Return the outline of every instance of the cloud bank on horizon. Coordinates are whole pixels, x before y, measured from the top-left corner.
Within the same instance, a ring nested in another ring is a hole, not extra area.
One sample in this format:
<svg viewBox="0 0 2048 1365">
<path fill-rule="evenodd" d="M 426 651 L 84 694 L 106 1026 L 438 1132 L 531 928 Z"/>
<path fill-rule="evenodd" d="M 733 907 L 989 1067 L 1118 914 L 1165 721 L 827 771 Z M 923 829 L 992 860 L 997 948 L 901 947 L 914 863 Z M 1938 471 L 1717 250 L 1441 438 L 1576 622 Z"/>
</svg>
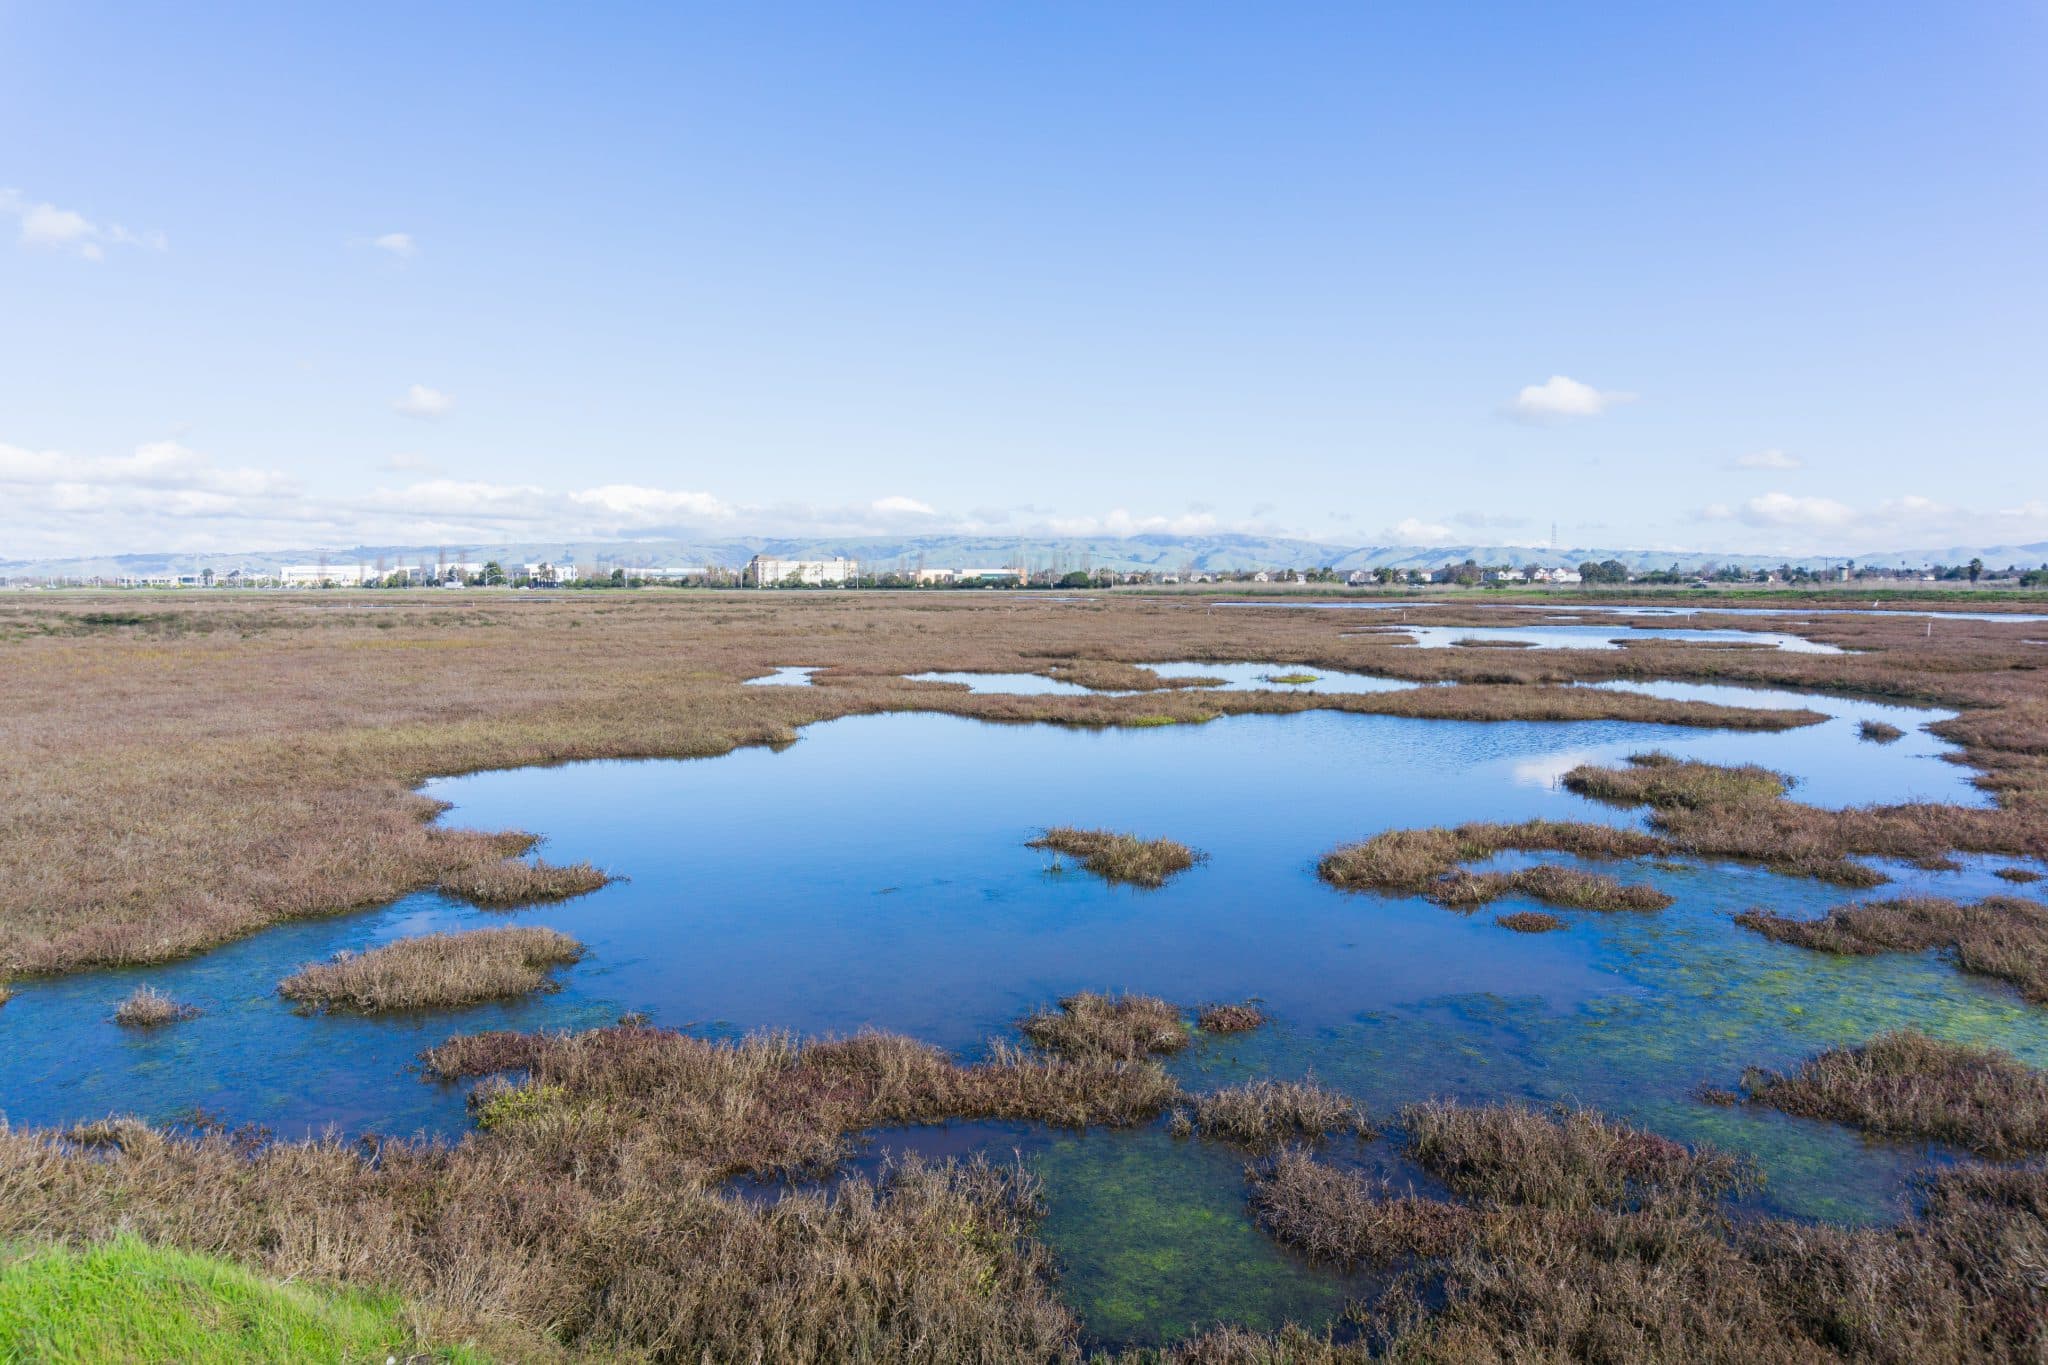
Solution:
<svg viewBox="0 0 2048 1365">
<path fill-rule="evenodd" d="M 283 8 L 253 19 L 49 6 L 10 15 L 0 126 L 23 129 L 0 172 L 0 451 L 0 559 L 372 542 L 731 534 L 1257 535 L 1367 544 L 1576 543 L 1776 555 L 2048 540 L 2048 328 L 2048 180 L 2020 175 L 2048 121 L 2048 15 L 2027 7 L 1972 6 L 1938 26 L 1906 7 L 1863 14 L 1848 45 L 1838 15 L 1778 6 L 1731 27 L 1704 10 L 1611 6 L 1563 16 L 1498 4 L 1479 25 L 1453 7 L 1158 11 L 1110 5 L 990 13 L 929 5 L 810 14 L 801 46 L 768 13 L 614 4 L 497 16 L 488 49 L 453 73 L 439 54 L 475 42 L 470 19 L 369 5 Z M 181 72 L 178 100 L 156 97 L 164 69 Z"/>
<path fill-rule="evenodd" d="M 1546 530 L 1522 516 L 1461 511 L 1437 520 L 1411 515 L 1376 526 L 1291 527 L 1257 514 L 1233 519 L 1199 506 L 1176 513 L 1108 511 L 1067 513 L 1029 504 L 954 512 L 900 492 L 837 504 L 740 502 L 706 491 L 611 482 L 579 487 L 505 483 L 440 476 L 377 484 L 345 496 L 316 495 L 284 470 L 221 466 L 187 446 L 169 440 L 145 443 L 123 456 L 85 457 L 0 443 L 0 497 L 12 521 L 0 559 L 28 560 L 124 552 L 215 553 L 378 543 L 778 536 L 798 537 L 955 534 L 1049 537 L 1195 536 L 1231 532 L 1342 543 L 1424 547 L 1494 540 L 1541 545 Z M 1733 553 L 1850 554 L 1936 543 L 2013 544 L 2041 538 L 2048 525 L 2048 501 L 1990 510 L 1961 508 L 1915 494 L 1859 507 L 1827 498 L 1771 492 L 1699 509 L 1702 525 L 1729 529 L 1688 545 L 1609 539 L 1639 548 Z M 392 461 L 388 473 L 420 472 L 417 462 Z"/>
</svg>

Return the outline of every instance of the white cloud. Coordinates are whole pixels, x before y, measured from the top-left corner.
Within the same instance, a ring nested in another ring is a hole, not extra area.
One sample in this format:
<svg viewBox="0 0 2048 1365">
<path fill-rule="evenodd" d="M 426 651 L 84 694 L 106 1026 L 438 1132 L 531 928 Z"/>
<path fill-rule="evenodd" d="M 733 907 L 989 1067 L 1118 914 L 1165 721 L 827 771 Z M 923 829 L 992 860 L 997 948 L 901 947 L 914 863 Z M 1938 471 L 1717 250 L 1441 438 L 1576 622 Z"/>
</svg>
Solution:
<svg viewBox="0 0 2048 1365">
<path fill-rule="evenodd" d="M 1809 527 L 1834 528 L 1848 525 L 1858 517 L 1855 509 L 1834 499 L 1816 496 L 1800 497 L 1778 491 L 1748 499 L 1741 504 L 1737 514 L 1752 525 L 1776 527 Z"/>
<path fill-rule="evenodd" d="M 1733 468 L 1749 470 L 1791 471 L 1803 468 L 1802 461 L 1777 448 L 1743 454 L 1731 461 Z"/>
<path fill-rule="evenodd" d="M 731 520 L 737 513 L 736 507 L 708 493 L 661 489 L 632 485 L 607 485 L 568 494 L 570 504 L 587 511 L 601 511 L 617 518 L 619 526 L 643 528 L 681 523 Z"/>
<path fill-rule="evenodd" d="M 371 245 L 402 260 L 410 260 L 418 254 L 417 244 L 410 234 L 403 232 L 389 232 L 371 239 Z"/>
<path fill-rule="evenodd" d="M 1044 523 L 1045 530 L 1052 534 L 1066 536 L 1097 536 L 1123 537 L 1146 534 L 1195 535 L 1217 530 L 1218 520 L 1213 514 L 1192 512 L 1176 517 L 1157 515 L 1135 515 L 1122 508 L 1116 508 L 1104 516 L 1048 517 Z"/>
<path fill-rule="evenodd" d="M 404 396 L 394 402 L 393 407 L 400 414 L 425 420 L 437 419 L 447 414 L 454 407 L 454 398 L 449 394 L 421 384 L 414 384 L 409 386 Z"/>
<path fill-rule="evenodd" d="M 893 495 L 878 499 L 871 503 L 870 508 L 876 514 L 887 517 L 934 517 L 938 515 L 936 509 L 927 503 L 901 495 Z"/>
<path fill-rule="evenodd" d="M 437 466 L 425 456 L 414 452 L 397 452 L 387 457 L 381 464 L 380 468 L 388 472 L 438 472 Z"/>
<path fill-rule="evenodd" d="M 117 224 L 98 224 L 74 210 L 61 209 L 51 203 L 31 201 L 14 189 L 0 188 L 0 214 L 14 217 L 18 224 L 18 243 L 25 248 L 62 251 L 96 262 L 104 259 L 106 247 L 131 246 L 158 251 L 166 250 L 169 242 L 161 232 L 135 232 Z"/>
<path fill-rule="evenodd" d="M 1414 517 L 1408 517 L 1385 529 L 1381 535 L 1388 543 L 1410 545 L 1433 545 L 1450 543 L 1455 537 L 1451 526 L 1439 523 L 1429 523 Z"/>
<path fill-rule="evenodd" d="M 1634 394 L 1618 391 L 1605 391 L 1562 375 L 1553 375 L 1543 383 L 1522 387 L 1508 408 L 1512 415 L 1529 420 L 1544 421 L 1566 418 L 1596 416 L 1616 405 L 1634 400 Z"/>
</svg>

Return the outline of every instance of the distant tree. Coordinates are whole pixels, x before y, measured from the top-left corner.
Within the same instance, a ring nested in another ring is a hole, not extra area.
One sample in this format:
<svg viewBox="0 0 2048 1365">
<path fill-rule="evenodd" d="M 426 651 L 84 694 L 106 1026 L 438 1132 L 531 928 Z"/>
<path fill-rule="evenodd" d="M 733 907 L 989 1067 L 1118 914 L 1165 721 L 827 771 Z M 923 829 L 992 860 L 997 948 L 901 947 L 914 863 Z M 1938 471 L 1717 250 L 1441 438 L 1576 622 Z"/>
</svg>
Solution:
<svg viewBox="0 0 2048 1365">
<path fill-rule="evenodd" d="M 1057 586 L 1069 589 L 1077 589 L 1089 587 L 1092 581 L 1090 573 L 1076 570 L 1065 574 L 1058 580 Z"/>
<path fill-rule="evenodd" d="M 484 586 L 502 586 L 506 581 L 506 575 L 501 565 L 495 561 L 490 561 L 485 564 L 481 576 Z"/>
<path fill-rule="evenodd" d="M 1967 573 L 1969 581 L 1973 584 L 1977 583 L 1983 571 L 1984 566 L 1981 558 L 1972 558 L 1967 565 Z"/>
</svg>

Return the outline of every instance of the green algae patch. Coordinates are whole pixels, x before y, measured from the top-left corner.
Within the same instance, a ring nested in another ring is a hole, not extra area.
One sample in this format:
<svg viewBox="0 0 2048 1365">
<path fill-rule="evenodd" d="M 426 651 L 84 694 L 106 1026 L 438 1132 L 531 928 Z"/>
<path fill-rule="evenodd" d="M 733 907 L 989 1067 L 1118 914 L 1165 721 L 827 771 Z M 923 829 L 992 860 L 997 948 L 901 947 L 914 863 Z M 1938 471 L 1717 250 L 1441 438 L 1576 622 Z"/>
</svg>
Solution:
<svg viewBox="0 0 2048 1365">
<path fill-rule="evenodd" d="M 1057 1137 L 1032 1163 L 1043 1180 L 1049 1207 L 1042 1236 L 1061 1256 L 1061 1295 L 1081 1317 L 1088 1337 L 1106 1346 L 1160 1346 L 1204 1330 L 1220 1320 L 1260 1332 L 1277 1330 L 1289 1321 L 1312 1324 L 1330 1321 L 1342 1310 L 1353 1283 L 1331 1272 L 1315 1269 L 1259 1232 L 1246 1213 L 1242 1152 L 1218 1145 L 1178 1142 L 1156 1128 L 1128 1134 L 1097 1132 Z"/>
</svg>

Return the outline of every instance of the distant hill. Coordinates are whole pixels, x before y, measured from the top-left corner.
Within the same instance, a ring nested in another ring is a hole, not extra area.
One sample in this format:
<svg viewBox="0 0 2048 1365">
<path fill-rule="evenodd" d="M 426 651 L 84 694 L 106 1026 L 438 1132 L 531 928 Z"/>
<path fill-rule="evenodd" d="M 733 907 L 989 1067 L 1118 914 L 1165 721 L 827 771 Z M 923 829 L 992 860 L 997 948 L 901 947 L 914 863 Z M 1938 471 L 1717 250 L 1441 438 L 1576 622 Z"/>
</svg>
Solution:
<svg viewBox="0 0 2048 1365">
<path fill-rule="evenodd" d="M 1485 544 L 1417 546 L 1348 546 L 1308 540 L 1235 534 L 1189 535 L 1152 534 L 1127 537 L 1013 537 L 946 535 L 795 538 L 749 537 L 701 540 L 537 541 L 438 546 L 371 545 L 215 554 L 141 553 L 59 559 L 0 561 L 0 577 L 105 578 L 234 569 L 271 570 L 285 564 L 435 564 L 438 559 L 519 563 L 572 561 L 583 568 L 702 566 L 738 568 L 756 553 L 785 558 L 851 557 L 873 570 L 1005 566 L 1024 558 L 1034 567 L 1107 567 L 1119 570 L 1228 572 L 1264 568 L 1433 568 L 1470 559 L 1483 564 L 1566 565 L 1613 558 L 1635 571 L 1672 567 L 1691 572 L 1710 565 L 1763 568 L 1785 563 L 1825 569 L 1851 561 L 1841 556 L 1789 556 L 1581 547 L 1560 548 Z M 1994 568 L 2048 563 L 2048 541 L 2037 544 L 1912 550 L 1854 557 L 1854 563 L 1879 566 L 1963 563 L 1975 556 Z"/>
</svg>

